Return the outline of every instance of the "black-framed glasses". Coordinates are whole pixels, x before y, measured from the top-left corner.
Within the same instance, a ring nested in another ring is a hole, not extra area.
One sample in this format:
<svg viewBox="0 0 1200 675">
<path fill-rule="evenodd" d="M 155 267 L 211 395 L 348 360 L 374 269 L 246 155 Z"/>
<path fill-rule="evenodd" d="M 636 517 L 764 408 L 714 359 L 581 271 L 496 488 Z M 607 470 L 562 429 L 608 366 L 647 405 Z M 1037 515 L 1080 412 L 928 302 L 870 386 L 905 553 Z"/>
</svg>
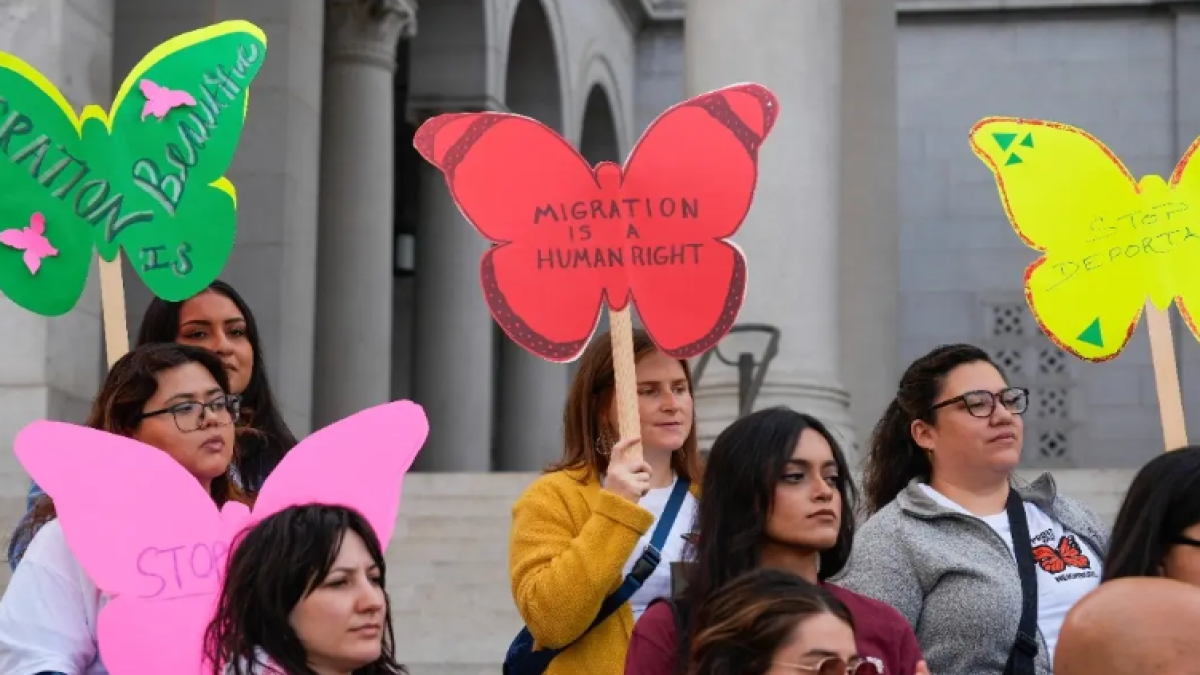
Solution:
<svg viewBox="0 0 1200 675">
<path fill-rule="evenodd" d="M 772 665 L 793 669 L 798 671 L 820 675 L 881 675 L 883 671 L 882 664 L 877 659 L 856 657 L 846 661 L 838 657 L 826 657 L 811 665 L 797 664 L 785 662 L 773 661 Z"/>
<path fill-rule="evenodd" d="M 215 416 L 219 421 L 227 415 L 231 424 L 239 421 L 241 397 L 233 394 L 228 394 L 217 397 L 206 403 L 194 401 L 181 402 L 165 408 L 143 413 L 139 419 L 144 419 L 169 413 L 172 415 L 175 424 L 180 431 L 186 433 L 198 430 L 203 426 L 206 413 Z"/>
<path fill-rule="evenodd" d="M 1020 387 L 1011 387 L 998 392 L 983 390 L 970 391 L 956 397 L 938 403 L 929 408 L 927 412 L 931 413 L 941 408 L 961 402 L 971 416 L 981 418 L 988 418 L 993 414 L 997 401 L 1011 414 L 1020 415 L 1027 411 L 1029 400 L 1029 394 L 1028 389 Z"/>
</svg>

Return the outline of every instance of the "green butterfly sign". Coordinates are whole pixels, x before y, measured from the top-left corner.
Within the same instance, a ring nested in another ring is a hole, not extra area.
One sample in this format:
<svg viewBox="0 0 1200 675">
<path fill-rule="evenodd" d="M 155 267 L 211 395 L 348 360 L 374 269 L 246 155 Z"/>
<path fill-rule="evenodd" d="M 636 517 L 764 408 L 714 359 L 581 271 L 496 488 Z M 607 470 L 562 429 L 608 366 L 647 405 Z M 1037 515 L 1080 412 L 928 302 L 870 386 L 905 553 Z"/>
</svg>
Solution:
<svg viewBox="0 0 1200 675">
<path fill-rule="evenodd" d="M 184 300 L 206 288 L 220 273 L 233 249 L 236 227 L 236 193 L 225 177 L 242 134 L 248 103 L 248 90 L 266 55 L 266 35 L 259 27 L 241 20 L 224 22 L 175 37 L 154 49 L 135 67 L 120 87 L 110 112 L 88 105 L 78 117 L 59 90 L 31 66 L 11 55 L 0 53 L 0 184 L 6 187 L 0 198 L 0 292 L 25 309 L 47 316 L 61 315 L 73 308 L 84 290 L 94 248 L 105 261 L 113 262 L 122 248 L 136 272 L 157 297 L 172 301 Z"/>
</svg>

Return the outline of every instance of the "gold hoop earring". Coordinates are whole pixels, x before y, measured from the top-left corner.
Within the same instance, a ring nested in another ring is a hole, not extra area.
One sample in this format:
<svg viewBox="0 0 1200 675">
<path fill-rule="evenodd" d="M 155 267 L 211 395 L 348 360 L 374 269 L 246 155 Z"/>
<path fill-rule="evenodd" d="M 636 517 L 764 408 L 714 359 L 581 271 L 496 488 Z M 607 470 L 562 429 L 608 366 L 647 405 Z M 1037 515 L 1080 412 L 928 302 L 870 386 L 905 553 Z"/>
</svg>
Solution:
<svg viewBox="0 0 1200 675">
<path fill-rule="evenodd" d="M 596 453 L 602 456 L 607 456 L 611 453 L 614 442 L 607 430 L 602 428 L 594 444 Z"/>
</svg>

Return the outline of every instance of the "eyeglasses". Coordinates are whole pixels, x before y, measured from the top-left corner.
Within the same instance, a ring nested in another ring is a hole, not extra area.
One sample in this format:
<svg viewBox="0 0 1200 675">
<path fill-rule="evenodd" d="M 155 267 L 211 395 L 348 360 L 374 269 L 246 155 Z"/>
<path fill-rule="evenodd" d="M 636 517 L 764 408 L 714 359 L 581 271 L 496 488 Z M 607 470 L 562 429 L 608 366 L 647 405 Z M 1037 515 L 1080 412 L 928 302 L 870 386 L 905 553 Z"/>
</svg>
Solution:
<svg viewBox="0 0 1200 675">
<path fill-rule="evenodd" d="M 1023 414 L 1027 410 L 1030 396 L 1027 388 L 1015 387 L 1005 389 L 997 393 L 984 390 L 969 391 L 961 395 L 936 404 L 929 408 L 927 412 L 931 413 L 941 408 L 962 402 L 970 415 L 979 418 L 989 418 L 993 413 L 998 399 L 1008 412 L 1015 415 Z"/>
<path fill-rule="evenodd" d="M 183 402 L 158 410 L 143 413 L 139 419 L 144 419 L 169 413 L 171 414 L 178 429 L 182 432 L 188 433 L 198 430 L 203 426 L 206 412 L 220 420 L 224 417 L 229 417 L 229 423 L 236 423 L 240 415 L 240 409 L 241 397 L 231 394 L 218 397 L 206 403 L 191 401 Z"/>
<path fill-rule="evenodd" d="M 814 664 L 810 665 L 795 664 L 775 661 L 772 665 L 793 669 L 803 672 L 812 673 L 819 675 L 882 675 L 883 669 L 880 661 L 871 657 L 862 658 L 856 657 L 851 659 L 847 662 L 838 657 L 827 657 Z"/>
</svg>

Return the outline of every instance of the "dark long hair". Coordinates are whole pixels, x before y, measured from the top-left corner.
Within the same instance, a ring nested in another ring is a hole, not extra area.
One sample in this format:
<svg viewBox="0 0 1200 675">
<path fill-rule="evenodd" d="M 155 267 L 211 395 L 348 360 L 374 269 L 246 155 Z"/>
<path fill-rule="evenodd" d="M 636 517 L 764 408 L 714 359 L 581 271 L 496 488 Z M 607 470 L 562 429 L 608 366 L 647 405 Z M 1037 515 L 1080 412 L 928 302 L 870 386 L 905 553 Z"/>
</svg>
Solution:
<svg viewBox="0 0 1200 675">
<path fill-rule="evenodd" d="M 708 454 L 703 485 L 694 529 L 699 535 L 694 545 L 688 547 L 687 584 L 681 607 L 692 615 L 688 624 L 696 625 L 702 606 L 718 589 L 741 575 L 759 568 L 776 489 L 782 479 L 802 433 L 810 429 L 820 434 L 830 445 L 838 473 L 837 489 L 841 499 L 841 517 L 837 541 L 832 548 L 819 552 L 818 578 L 823 581 L 839 573 L 849 559 L 855 530 L 854 511 L 857 495 L 846 459 L 834 437 L 824 424 L 812 416 L 781 407 L 758 410 L 735 421 L 716 438 Z M 689 636 L 681 634 L 679 640 L 686 641 Z"/>
<path fill-rule="evenodd" d="M 353 671 L 353 675 L 400 675 L 408 671 L 395 660 L 391 606 L 386 590 L 386 562 L 376 533 L 358 512 L 342 506 L 310 504 L 286 508 L 241 533 L 233 546 L 215 616 L 205 631 L 205 655 L 213 668 L 213 675 L 248 675 L 259 672 L 260 649 L 275 667 L 290 675 L 316 675 L 308 664 L 306 651 L 288 618 L 294 607 L 321 584 L 335 563 L 348 532 L 353 532 L 361 538 L 379 571 L 385 600 L 381 656 L 377 661 Z"/>
<path fill-rule="evenodd" d="M 717 590 L 700 609 L 691 653 L 692 675 L 762 675 L 770 670 L 773 655 L 791 639 L 798 624 L 811 617 L 826 613 L 834 615 L 853 629 L 854 623 L 846 606 L 821 587 L 811 584 L 790 572 L 768 569 L 750 571 Z"/>
<path fill-rule="evenodd" d="M 240 393 L 242 400 L 240 430 L 235 464 L 247 490 L 256 491 L 266 477 L 297 442 L 279 410 L 270 387 L 263 347 L 255 318 L 248 305 L 232 286 L 217 279 L 204 292 L 214 292 L 224 296 L 234 303 L 245 320 L 248 338 L 253 352 L 253 361 L 251 377 L 245 391 Z M 156 297 L 151 302 L 144 315 L 137 337 L 137 345 L 178 341 L 180 318 L 184 302 L 169 302 Z"/>
<path fill-rule="evenodd" d="M 964 364 L 986 362 L 1000 370 L 984 350 L 969 344 L 942 345 L 911 363 L 902 376 L 895 396 L 874 429 L 863 473 L 863 488 L 869 513 L 877 512 L 893 500 L 913 478 L 919 478 L 926 483 L 931 479 L 932 466 L 926 452 L 916 444 L 911 433 L 912 422 L 917 419 L 933 424 L 933 414 L 929 411 L 942 393 L 946 378 L 951 371 Z"/>
<path fill-rule="evenodd" d="M 1110 541 L 1110 549 L 1103 567 L 1103 581 L 1125 577 L 1146 577 L 1161 576 L 1161 566 L 1168 551 L 1186 529 L 1200 522 L 1200 446 L 1188 446 L 1158 456 L 1143 466 L 1131 483 L 1115 522 Z"/>
<path fill-rule="evenodd" d="M 596 451 L 597 439 L 606 435 L 617 441 L 616 430 L 608 429 L 604 414 L 614 402 L 615 380 L 612 353 L 611 334 L 607 332 L 595 338 L 582 355 L 569 391 L 563 417 L 563 459 L 549 467 L 546 471 L 573 470 L 586 470 L 589 476 L 603 475 L 607 469 L 609 457 Z M 699 455 L 698 434 L 693 401 L 693 417 L 691 430 L 680 450 L 672 454 L 671 466 L 679 478 L 695 483 L 700 480 L 702 470 Z M 635 362 L 659 350 L 646 331 L 636 328 L 633 332 L 633 347 Z M 689 393 L 694 394 L 694 385 L 690 366 L 686 360 L 679 360 L 688 384 Z"/>
<path fill-rule="evenodd" d="M 141 345 L 127 353 L 114 363 L 93 403 L 85 426 L 121 436 L 131 437 L 141 423 L 144 406 L 158 391 L 158 374 L 190 363 L 199 364 L 207 370 L 222 390 L 229 392 L 228 376 L 219 358 L 207 350 L 191 346 L 169 343 Z M 43 525 L 57 516 L 54 505 L 49 495 L 42 494 L 36 499 L 29 516 L 15 531 L 9 546 L 8 557 L 12 560 L 21 542 L 28 542 Z M 219 507 L 228 501 L 248 501 L 226 474 L 212 480 L 210 494 Z"/>
</svg>

